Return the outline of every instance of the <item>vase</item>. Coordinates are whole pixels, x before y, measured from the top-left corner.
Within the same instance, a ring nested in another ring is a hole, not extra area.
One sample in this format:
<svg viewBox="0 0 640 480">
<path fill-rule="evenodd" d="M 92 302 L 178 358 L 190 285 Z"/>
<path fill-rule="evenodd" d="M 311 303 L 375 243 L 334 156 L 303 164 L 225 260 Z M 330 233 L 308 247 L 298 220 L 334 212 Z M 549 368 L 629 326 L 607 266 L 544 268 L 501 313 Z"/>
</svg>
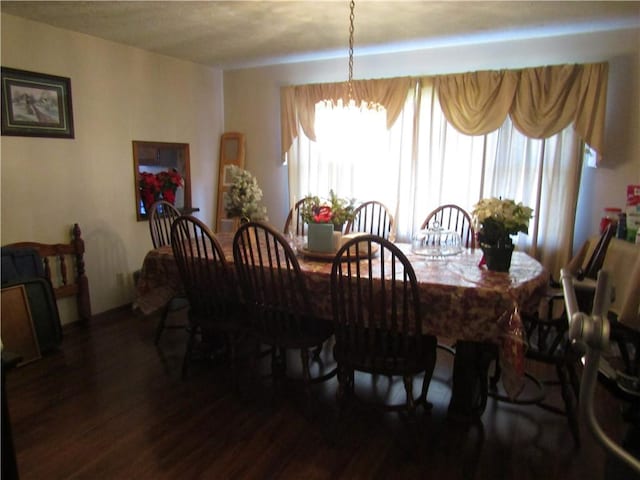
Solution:
<svg viewBox="0 0 640 480">
<path fill-rule="evenodd" d="M 483 252 L 486 265 L 488 270 L 500 272 L 509 272 L 511 261 L 514 248 L 514 244 L 502 245 L 495 245 L 481 244 L 480 246 Z"/>
<path fill-rule="evenodd" d="M 331 253 L 335 251 L 334 248 L 333 235 L 334 231 L 333 224 L 329 223 L 309 223 L 307 232 L 308 238 L 308 250 L 314 252 Z"/>
<path fill-rule="evenodd" d="M 332 249 L 335 253 L 339 249 L 342 243 L 342 232 L 340 231 L 336 231 L 335 228 L 332 234 Z"/>
</svg>

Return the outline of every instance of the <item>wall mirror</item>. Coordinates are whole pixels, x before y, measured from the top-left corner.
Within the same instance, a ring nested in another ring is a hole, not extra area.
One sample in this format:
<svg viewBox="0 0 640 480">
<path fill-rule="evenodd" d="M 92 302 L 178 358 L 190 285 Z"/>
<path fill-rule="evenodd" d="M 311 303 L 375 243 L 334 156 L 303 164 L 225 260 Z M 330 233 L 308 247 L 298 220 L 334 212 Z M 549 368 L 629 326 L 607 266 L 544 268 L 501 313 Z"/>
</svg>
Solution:
<svg viewBox="0 0 640 480">
<path fill-rule="evenodd" d="M 147 219 L 147 209 L 151 204 L 153 200 L 164 199 L 173 202 L 176 207 L 185 214 L 193 211 L 191 198 L 189 144 L 161 142 L 133 141 L 133 150 L 135 189 L 135 196 L 136 216 L 138 221 L 143 221 Z M 167 175 L 177 172 L 182 179 L 182 187 L 170 188 L 174 183 L 167 179 Z M 173 190 L 167 193 L 167 189 Z"/>
<path fill-rule="evenodd" d="M 220 142 L 219 167 L 219 176 L 218 187 L 216 233 L 234 231 L 238 226 L 238 219 L 227 219 L 225 216 L 224 203 L 224 193 L 230 185 L 229 168 L 232 164 L 244 169 L 245 159 L 245 138 L 244 134 L 236 132 L 228 132 L 222 134 Z"/>
</svg>

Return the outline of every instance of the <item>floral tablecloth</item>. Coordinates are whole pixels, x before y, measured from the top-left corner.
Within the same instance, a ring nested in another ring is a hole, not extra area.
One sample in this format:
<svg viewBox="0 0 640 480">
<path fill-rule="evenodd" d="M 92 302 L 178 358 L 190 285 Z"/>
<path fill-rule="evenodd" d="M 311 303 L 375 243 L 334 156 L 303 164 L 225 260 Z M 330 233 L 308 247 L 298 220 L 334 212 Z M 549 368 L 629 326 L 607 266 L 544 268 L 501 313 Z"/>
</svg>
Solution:
<svg viewBox="0 0 640 480">
<path fill-rule="evenodd" d="M 549 275 L 539 262 L 522 252 L 514 252 L 509 273 L 492 272 L 478 266 L 482 255 L 481 249 L 465 250 L 461 254 L 436 260 L 428 259 L 411 253 L 409 244 L 398 244 L 413 265 L 419 283 L 424 332 L 450 339 L 492 343 L 498 346 L 505 389 L 512 396 L 516 396 L 522 388 L 524 376 L 524 345 L 522 341 L 523 332 L 519 312 L 535 310 L 548 284 Z M 182 289 L 170 246 L 149 251 L 146 255 L 136 290 L 134 308 L 144 314 L 153 313 L 165 305 L 171 297 Z M 330 281 L 331 262 L 306 258 L 303 254 L 298 258 L 307 282 L 314 312 L 320 317 L 331 318 Z M 220 233 L 217 237 L 229 262 L 233 262 L 232 249 L 232 234 Z"/>
</svg>

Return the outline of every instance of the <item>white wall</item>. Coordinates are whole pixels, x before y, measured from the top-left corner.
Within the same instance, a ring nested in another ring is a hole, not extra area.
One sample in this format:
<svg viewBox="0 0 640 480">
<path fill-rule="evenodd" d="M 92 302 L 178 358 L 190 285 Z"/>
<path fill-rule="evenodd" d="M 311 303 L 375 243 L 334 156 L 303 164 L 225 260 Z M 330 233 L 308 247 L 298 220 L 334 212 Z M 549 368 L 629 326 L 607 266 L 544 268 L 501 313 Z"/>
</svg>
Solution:
<svg viewBox="0 0 640 480">
<path fill-rule="evenodd" d="M 68 77 L 71 81 L 75 134 L 75 139 L 36 138 L 7 136 L 1 138 L 1 244 L 27 240 L 51 243 L 67 241 L 72 223 L 80 223 L 86 247 L 85 263 L 89 279 L 93 312 L 98 313 L 130 302 L 133 298 L 132 272 L 140 268 L 144 255 L 151 246 L 147 223 L 135 221 L 135 187 L 131 140 L 178 142 L 190 144 L 192 192 L 193 205 L 201 209 L 197 215 L 209 225 L 213 226 L 218 167 L 218 146 L 223 124 L 222 71 L 158 55 L 88 36 L 3 14 L 1 18 L 2 66 Z M 73 308 L 63 305 L 63 324 L 75 320 L 77 316 Z"/>
<path fill-rule="evenodd" d="M 358 57 L 357 48 L 354 63 L 354 78 L 377 78 L 410 75 L 428 75 L 492 69 L 529 67 L 565 63 L 585 63 L 609 61 L 610 67 L 606 129 L 606 157 L 602 168 L 585 171 L 583 201 L 579 204 L 583 225 L 577 235 L 577 242 L 596 232 L 603 206 L 624 206 L 626 184 L 640 183 L 640 34 L 640 29 L 625 30 L 482 44 Z M 287 168 L 280 163 L 279 87 L 287 85 L 339 81 L 347 79 L 347 57 L 339 60 L 328 60 L 228 71 L 224 71 L 225 130 L 245 132 L 247 140 L 246 167 L 255 174 L 264 192 L 270 220 L 277 225 L 283 225 L 288 209 Z"/>
<path fill-rule="evenodd" d="M 346 80 L 347 59 L 318 61 L 224 72 L 219 71 L 4 14 L 1 18 L 1 65 L 71 78 L 76 139 L 60 139 L 2 136 L 1 141 L 1 221 L 0 244 L 29 240 L 51 243 L 66 240 L 72 223 L 79 222 L 87 245 L 86 266 L 90 281 L 93 312 L 98 313 L 127 303 L 133 299 L 132 272 L 139 268 L 150 243 L 146 222 L 136 222 L 131 140 L 182 142 L 190 144 L 193 204 L 202 210 L 196 215 L 213 227 L 215 214 L 219 138 L 222 131 L 238 131 L 247 134 L 247 166 L 258 178 L 272 222 L 282 226 L 288 209 L 287 171 L 280 158 L 279 88 L 283 85 Z M 588 225 L 580 235 L 595 233 L 602 207 L 624 204 L 624 187 L 629 183 L 640 183 L 640 32 L 632 30 L 435 49 L 384 55 L 358 56 L 356 45 L 355 78 L 369 78 L 444 73 L 553 64 L 609 61 L 611 65 L 607 115 L 607 157 L 602 169 L 585 169 L 581 211 Z M 64 323 L 76 319 L 73 307 L 62 311 Z"/>
</svg>

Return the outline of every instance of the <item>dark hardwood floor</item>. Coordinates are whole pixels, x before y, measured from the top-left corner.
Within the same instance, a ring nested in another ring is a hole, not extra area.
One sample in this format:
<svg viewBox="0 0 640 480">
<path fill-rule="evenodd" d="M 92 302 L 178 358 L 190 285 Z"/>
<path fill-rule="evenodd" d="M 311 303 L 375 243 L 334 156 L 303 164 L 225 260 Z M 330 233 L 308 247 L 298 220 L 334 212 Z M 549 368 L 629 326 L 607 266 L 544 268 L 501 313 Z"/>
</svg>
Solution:
<svg viewBox="0 0 640 480">
<path fill-rule="evenodd" d="M 586 430 L 582 431 L 582 447 L 575 448 L 565 419 L 533 406 L 518 407 L 490 400 L 480 425 L 466 426 L 448 420 L 445 413 L 450 396 L 451 358 L 441 351 L 428 397 L 434 405 L 431 414 L 420 414 L 413 430 L 397 415 L 353 406 L 346 419 L 336 422 L 335 379 L 314 386 L 315 400 L 309 414 L 302 391 L 295 383 L 274 391 L 266 377 L 243 378 L 239 394 L 232 390 L 227 367 L 207 361 L 195 362 L 188 380 L 181 380 L 180 371 L 186 333 L 176 330 L 166 331 L 157 349 L 153 343 L 156 318 L 141 318 L 124 309 L 100 316 L 88 326 L 69 326 L 60 351 L 7 374 L 7 393 L 21 479 L 223 479 L 230 478 L 337 479 L 375 478 L 498 479 L 544 479 L 583 480 L 604 478 L 605 455 Z M 620 441 L 626 429 L 620 414 L 622 405 L 602 389 L 598 393 L 598 416 L 608 433 Z M 386 379 L 356 378 L 363 395 L 375 388 L 380 396 L 393 397 L 400 389 L 401 381 L 387 389 Z M 331 367 L 329 349 L 325 349 L 326 368 Z"/>
</svg>

